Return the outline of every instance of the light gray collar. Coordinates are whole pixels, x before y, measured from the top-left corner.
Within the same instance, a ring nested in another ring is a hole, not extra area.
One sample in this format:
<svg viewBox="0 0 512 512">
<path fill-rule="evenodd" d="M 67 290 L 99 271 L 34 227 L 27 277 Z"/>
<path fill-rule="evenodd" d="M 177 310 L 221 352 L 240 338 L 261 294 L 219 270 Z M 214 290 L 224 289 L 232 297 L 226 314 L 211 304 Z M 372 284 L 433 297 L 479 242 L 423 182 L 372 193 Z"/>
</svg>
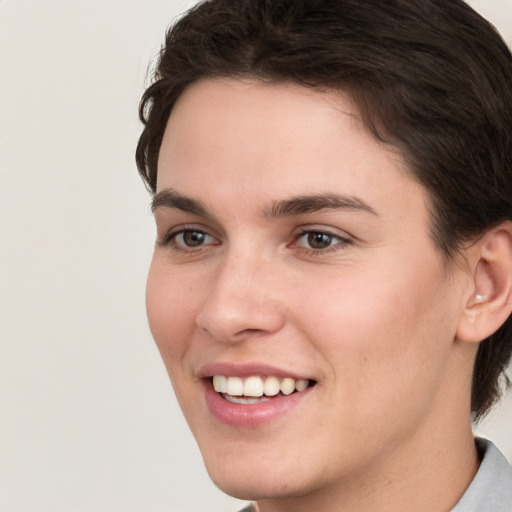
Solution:
<svg viewBox="0 0 512 512">
<path fill-rule="evenodd" d="M 477 438 L 475 442 L 479 451 L 483 456 L 479 469 L 472 482 L 459 502 L 451 512 L 512 512 L 512 467 L 493 443 L 485 439 Z M 240 512 L 257 512 L 253 505 L 249 505 Z"/>
<path fill-rule="evenodd" d="M 483 454 L 483 458 L 479 469 L 469 487 L 457 505 L 452 510 L 452 512 L 512 512 L 512 467 L 503 455 L 493 443 L 485 439 L 477 438 L 476 442 L 479 452 Z"/>
</svg>

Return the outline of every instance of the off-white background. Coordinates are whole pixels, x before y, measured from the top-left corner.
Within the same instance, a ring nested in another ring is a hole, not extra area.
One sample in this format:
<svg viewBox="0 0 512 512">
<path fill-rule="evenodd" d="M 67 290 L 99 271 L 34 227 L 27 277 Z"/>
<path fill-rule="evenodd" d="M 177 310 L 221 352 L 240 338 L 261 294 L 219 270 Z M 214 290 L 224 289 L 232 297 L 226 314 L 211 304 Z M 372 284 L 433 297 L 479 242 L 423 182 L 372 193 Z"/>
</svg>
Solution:
<svg viewBox="0 0 512 512">
<path fill-rule="evenodd" d="M 157 51 L 169 21 L 192 3 L 184 0 L 0 0 L 1 73 L 0 220 L 0 512 L 94 512 L 235 511 L 241 503 L 223 495 L 209 482 L 196 447 L 176 405 L 166 375 L 147 328 L 144 307 L 145 276 L 152 249 L 153 227 L 148 208 L 149 198 L 135 170 L 133 154 L 140 128 L 137 117 L 137 104 L 144 87 L 147 64 Z M 512 399 L 511 395 L 482 428 L 512 460 Z M 512 42 L 512 0 L 476 0 L 472 3 L 499 26 L 508 40 Z"/>
</svg>

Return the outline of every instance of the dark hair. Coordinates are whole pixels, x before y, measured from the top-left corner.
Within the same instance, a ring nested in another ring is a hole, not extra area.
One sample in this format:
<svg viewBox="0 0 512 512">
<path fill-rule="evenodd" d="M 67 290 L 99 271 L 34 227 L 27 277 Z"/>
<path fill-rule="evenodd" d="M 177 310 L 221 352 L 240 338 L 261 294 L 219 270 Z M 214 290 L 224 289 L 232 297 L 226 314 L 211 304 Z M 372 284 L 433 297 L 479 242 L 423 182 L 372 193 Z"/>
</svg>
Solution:
<svg viewBox="0 0 512 512">
<path fill-rule="evenodd" d="M 137 167 L 150 191 L 155 192 L 159 151 L 166 125 L 174 104 L 186 87 L 202 78 L 213 77 L 254 78 L 274 82 L 294 82 L 310 87 L 346 91 L 357 105 L 365 123 L 377 139 L 398 149 L 410 166 L 412 174 L 429 192 L 431 203 L 431 235 L 439 250 L 450 260 L 463 245 L 503 221 L 512 218 L 512 55 L 494 27 L 460 0 L 212 0 L 200 3 L 169 29 L 158 61 L 153 83 L 145 92 L 140 105 L 140 116 L 145 126 L 136 150 Z M 496 333 L 480 343 L 473 374 L 472 409 L 475 420 L 481 418 L 500 397 L 500 383 L 512 353 L 512 315 Z"/>
</svg>

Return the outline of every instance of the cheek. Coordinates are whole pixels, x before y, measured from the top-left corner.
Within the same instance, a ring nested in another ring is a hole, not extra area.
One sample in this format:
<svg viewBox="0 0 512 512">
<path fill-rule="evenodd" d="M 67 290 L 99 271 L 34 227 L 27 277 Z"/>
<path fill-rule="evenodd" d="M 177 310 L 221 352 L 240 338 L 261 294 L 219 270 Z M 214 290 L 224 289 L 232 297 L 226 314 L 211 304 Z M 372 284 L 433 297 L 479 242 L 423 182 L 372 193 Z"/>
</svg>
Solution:
<svg viewBox="0 0 512 512">
<path fill-rule="evenodd" d="M 188 404 L 195 403 L 190 394 L 189 379 L 187 373 L 188 366 L 186 362 L 187 355 L 190 351 L 190 346 L 195 323 L 194 318 L 195 304 L 197 300 L 197 293 L 187 280 L 173 272 L 162 262 L 158 258 L 154 257 L 148 276 L 146 291 L 146 308 L 150 329 L 167 371 L 177 399 L 185 413 Z"/>
<path fill-rule="evenodd" d="M 154 339 L 168 369 L 172 363 L 176 363 L 182 359 L 187 345 L 186 341 L 189 337 L 193 325 L 194 305 L 194 288 L 183 279 L 172 272 L 155 256 L 153 260 L 149 271 L 146 290 L 146 308 L 150 329 Z"/>
<path fill-rule="evenodd" d="M 336 285 L 330 283 L 325 287 L 308 290 L 308 309 L 303 311 L 311 321 L 312 330 L 308 332 L 310 339 L 314 339 L 318 349 L 329 363 L 336 382 L 337 403 L 346 403 L 359 409 L 368 404 L 373 410 L 365 412 L 372 415 L 391 406 L 404 407 L 402 401 L 410 401 L 411 393 L 431 399 L 444 367 L 454 333 L 452 322 L 446 320 L 449 289 L 442 285 L 444 279 L 438 272 L 437 265 L 431 268 L 424 266 L 420 275 L 413 265 L 403 265 L 383 278 L 382 265 L 379 272 L 358 275 L 357 268 Z"/>
</svg>

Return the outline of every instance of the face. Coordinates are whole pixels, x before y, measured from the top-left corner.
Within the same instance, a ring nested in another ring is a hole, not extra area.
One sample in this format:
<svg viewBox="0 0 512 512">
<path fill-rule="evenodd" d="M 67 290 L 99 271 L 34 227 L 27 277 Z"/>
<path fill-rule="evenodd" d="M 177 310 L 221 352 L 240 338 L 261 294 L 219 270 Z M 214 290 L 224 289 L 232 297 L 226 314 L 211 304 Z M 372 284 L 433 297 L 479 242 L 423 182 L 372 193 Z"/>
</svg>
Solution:
<svg viewBox="0 0 512 512">
<path fill-rule="evenodd" d="M 399 457 L 426 440 L 448 409 L 448 383 L 461 292 L 455 271 L 448 278 L 444 262 L 429 236 L 428 202 L 424 189 L 413 180 L 400 156 L 381 145 L 366 132 L 351 101 L 341 94 L 322 93 L 294 85 L 210 79 L 194 84 L 185 91 L 172 112 L 160 151 L 157 191 L 154 202 L 158 238 L 148 279 L 147 306 L 150 325 L 186 419 L 199 445 L 211 477 L 224 491 L 242 498 L 306 495 L 352 483 L 363 475 L 385 473 Z"/>
</svg>

